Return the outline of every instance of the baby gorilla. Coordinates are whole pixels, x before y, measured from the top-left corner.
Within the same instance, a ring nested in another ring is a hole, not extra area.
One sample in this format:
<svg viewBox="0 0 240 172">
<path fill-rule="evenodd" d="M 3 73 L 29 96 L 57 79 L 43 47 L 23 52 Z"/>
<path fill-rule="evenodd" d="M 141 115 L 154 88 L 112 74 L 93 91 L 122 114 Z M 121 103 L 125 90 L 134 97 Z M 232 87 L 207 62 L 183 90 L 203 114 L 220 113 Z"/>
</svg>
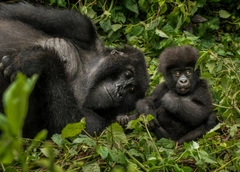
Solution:
<svg viewBox="0 0 240 172">
<path fill-rule="evenodd" d="M 141 114 L 152 114 L 157 120 L 150 121 L 149 125 L 153 130 L 158 139 L 163 137 L 172 139 L 180 144 L 184 142 L 194 140 L 202 136 L 209 130 L 215 126 L 217 122 L 216 117 L 213 111 L 211 95 L 208 89 L 208 86 L 205 80 L 199 78 L 200 74 L 199 69 L 195 70 L 194 69 L 199 56 L 197 50 L 189 46 L 183 46 L 179 47 L 174 47 L 166 49 L 160 56 L 160 61 L 159 69 L 162 73 L 165 79 L 165 81 L 158 85 L 150 96 L 137 102 L 137 117 Z M 126 116 L 117 119 L 123 124 L 126 120 Z M 127 118 L 132 119 L 134 115 Z"/>
</svg>

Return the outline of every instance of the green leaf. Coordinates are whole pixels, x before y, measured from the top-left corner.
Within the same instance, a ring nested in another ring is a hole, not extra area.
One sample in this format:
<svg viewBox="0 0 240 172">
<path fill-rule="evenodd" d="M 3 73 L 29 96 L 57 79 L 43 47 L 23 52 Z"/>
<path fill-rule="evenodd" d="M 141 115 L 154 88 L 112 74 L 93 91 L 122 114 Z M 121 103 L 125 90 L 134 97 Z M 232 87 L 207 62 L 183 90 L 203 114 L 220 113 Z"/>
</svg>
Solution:
<svg viewBox="0 0 240 172">
<path fill-rule="evenodd" d="M 122 24 L 114 24 L 113 23 L 112 28 L 114 32 L 120 29 L 121 27 L 122 29 Z"/>
<path fill-rule="evenodd" d="M 124 4 L 127 9 L 137 14 L 139 14 L 138 6 L 136 2 L 136 0 L 124 0 Z"/>
<path fill-rule="evenodd" d="M 192 144 L 192 148 L 195 149 L 199 149 L 199 144 L 197 142 L 193 141 Z"/>
<path fill-rule="evenodd" d="M 8 129 L 9 126 L 6 116 L 4 116 L 4 115 L 0 113 L 0 129 L 1 131 L 10 132 L 8 131 L 9 127 Z"/>
<path fill-rule="evenodd" d="M 157 35 L 163 38 L 168 38 L 168 35 L 162 31 L 158 29 L 156 29 L 155 32 Z"/>
<path fill-rule="evenodd" d="M 142 157 L 140 158 L 144 159 L 144 154 L 135 149 L 130 149 L 128 152 L 132 155 L 136 157 Z"/>
<path fill-rule="evenodd" d="M 113 149 L 114 150 L 109 150 L 109 156 L 111 160 L 117 163 L 127 165 L 127 161 L 125 156 L 123 152 L 119 150 Z"/>
<path fill-rule="evenodd" d="M 51 6 L 52 5 L 54 4 L 58 1 L 56 0 L 49 0 Z"/>
<path fill-rule="evenodd" d="M 120 147 L 123 143 L 124 144 L 128 143 L 128 141 L 123 129 L 122 126 L 117 123 L 114 123 L 108 127 L 107 137 L 110 145 L 112 141 L 115 143 L 119 144 Z"/>
<path fill-rule="evenodd" d="M 124 33 L 128 33 L 132 36 L 135 35 L 133 36 L 137 36 L 141 35 L 144 30 L 144 27 L 142 25 L 138 25 L 134 26 L 132 25 L 128 25 L 130 26 L 126 28 L 126 32 Z"/>
<path fill-rule="evenodd" d="M 99 23 L 101 27 L 104 31 L 105 32 L 107 32 L 112 29 L 112 27 L 110 19 L 106 19 L 108 20 L 103 20 L 99 22 Z"/>
<path fill-rule="evenodd" d="M 66 7 L 67 3 L 66 4 L 65 0 L 57 0 L 57 3 L 58 7 Z"/>
<path fill-rule="evenodd" d="M 225 10 L 220 10 L 219 13 L 220 17 L 223 18 L 227 18 L 231 16 L 232 15 Z"/>
<path fill-rule="evenodd" d="M 102 159 L 106 159 L 108 156 L 109 152 L 107 147 L 103 146 L 97 146 L 96 151 L 101 157 Z"/>
<path fill-rule="evenodd" d="M 91 163 L 86 163 L 83 167 L 83 172 L 101 172 L 99 165 L 97 162 L 93 162 Z"/>
<path fill-rule="evenodd" d="M 168 149 L 173 149 L 175 145 L 173 141 L 169 139 L 165 138 L 161 138 L 161 139 L 157 141 L 157 145 L 160 147 L 162 147 Z"/>
<path fill-rule="evenodd" d="M 66 141 L 66 140 L 62 138 L 60 134 L 55 134 L 53 135 L 52 135 L 51 139 L 53 139 L 51 140 L 59 146 L 62 146 Z"/>
<path fill-rule="evenodd" d="M 138 2 L 141 10 L 147 13 L 149 9 L 150 3 L 148 0 L 139 0 Z"/>
<path fill-rule="evenodd" d="M 5 109 L 5 114 L 7 117 L 9 128 L 13 136 L 17 136 L 21 137 L 21 130 L 23 126 L 24 121 L 27 114 L 28 104 L 28 99 L 34 87 L 38 77 L 37 75 L 33 75 L 32 78 L 28 78 L 24 75 L 20 73 L 18 73 L 16 80 L 10 85 L 6 91 L 3 96 L 3 100 Z"/>
<path fill-rule="evenodd" d="M 68 138 L 73 137 L 79 134 L 85 129 L 86 123 L 85 118 L 82 118 L 82 120 L 80 122 L 76 123 L 67 124 L 67 126 L 63 128 L 62 132 L 61 133 L 62 137 L 64 138 Z"/>
<path fill-rule="evenodd" d="M 126 22 L 126 18 L 124 14 L 125 13 L 119 12 L 118 11 L 115 15 L 117 16 L 114 18 L 114 22 L 115 20 L 117 24 L 117 22 L 121 23 L 125 23 Z"/>
<path fill-rule="evenodd" d="M 95 147 L 96 145 L 96 141 L 89 137 L 85 135 L 80 135 L 81 138 L 78 138 L 74 139 L 73 143 L 76 144 L 85 144 L 91 147 Z"/>
</svg>

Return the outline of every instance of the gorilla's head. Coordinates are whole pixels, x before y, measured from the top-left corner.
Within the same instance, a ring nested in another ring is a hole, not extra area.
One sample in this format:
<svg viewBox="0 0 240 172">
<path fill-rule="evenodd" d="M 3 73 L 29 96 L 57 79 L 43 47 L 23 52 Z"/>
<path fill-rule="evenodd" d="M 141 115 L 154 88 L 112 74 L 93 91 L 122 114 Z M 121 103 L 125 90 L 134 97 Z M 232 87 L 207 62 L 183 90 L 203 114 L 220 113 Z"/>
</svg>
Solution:
<svg viewBox="0 0 240 172">
<path fill-rule="evenodd" d="M 159 70 L 163 75 L 165 79 L 168 84 L 169 89 L 179 94 L 183 95 L 187 94 L 191 92 L 195 86 L 195 85 L 199 79 L 199 69 L 195 70 L 195 65 L 198 59 L 198 52 L 196 49 L 189 46 L 183 46 L 179 47 L 175 47 L 169 48 L 163 51 L 159 58 Z"/>
<path fill-rule="evenodd" d="M 143 98 L 148 87 L 149 79 L 146 67 L 144 56 L 140 51 L 134 48 L 130 47 L 122 47 L 124 48 L 112 49 L 107 49 L 105 53 L 105 58 L 100 61 L 97 68 L 90 74 L 87 86 L 88 90 L 83 106 L 88 108 L 95 109 L 96 111 L 104 109 L 114 109 L 117 113 L 121 113 L 126 112 L 133 109 L 137 100 Z"/>
</svg>

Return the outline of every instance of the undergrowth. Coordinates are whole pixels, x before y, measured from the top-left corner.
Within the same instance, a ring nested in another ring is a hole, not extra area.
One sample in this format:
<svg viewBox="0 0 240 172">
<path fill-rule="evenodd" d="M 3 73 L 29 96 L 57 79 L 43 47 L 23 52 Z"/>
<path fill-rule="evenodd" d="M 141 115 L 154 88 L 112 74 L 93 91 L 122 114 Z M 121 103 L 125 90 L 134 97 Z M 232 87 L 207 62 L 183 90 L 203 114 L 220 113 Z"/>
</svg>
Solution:
<svg viewBox="0 0 240 172">
<path fill-rule="evenodd" d="M 87 0 L 83 1 L 45 0 L 45 5 L 50 4 L 59 8 L 71 8 L 89 16 L 94 22 L 102 39 L 107 46 L 112 46 L 124 44 L 131 44 L 144 52 L 147 62 L 151 81 L 147 95 L 151 93 L 155 86 L 161 82 L 163 78 L 157 71 L 158 59 L 159 54 L 167 47 L 175 45 L 182 45 L 189 44 L 199 49 L 200 55 L 197 65 L 200 69 L 203 78 L 207 79 L 211 89 L 219 124 L 202 138 L 179 146 L 173 141 L 166 139 L 157 140 L 147 127 L 147 122 L 153 118 L 149 116 L 142 116 L 128 124 L 129 131 L 127 135 L 119 124 L 115 123 L 107 128 L 100 136 L 92 137 L 84 132 L 73 136 L 69 134 L 66 128 L 62 135 L 58 134 L 53 135 L 51 140 L 45 140 L 47 131 L 40 132 L 35 139 L 21 139 L 21 132 L 22 122 L 26 113 L 27 99 L 34 85 L 36 79 L 27 79 L 21 74 L 6 93 L 4 100 L 6 105 L 5 116 L 0 115 L 0 128 L 4 131 L 0 139 L 0 170 L 5 171 L 51 171 L 55 172 L 68 171 L 105 171 L 122 172 L 127 171 L 131 172 L 140 171 L 219 171 L 223 172 L 232 171 L 240 171 L 240 122 L 240 34 L 240 5 L 238 0 L 197 0 L 193 1 L 187 0 L 180 1 L 176 0 L 125 0 L 121 1 L 113 0 Z M 84 119 L 76 125 L 85 125 Z M 20 112 L 18 107 L 24 107 Z"/>
</svg>

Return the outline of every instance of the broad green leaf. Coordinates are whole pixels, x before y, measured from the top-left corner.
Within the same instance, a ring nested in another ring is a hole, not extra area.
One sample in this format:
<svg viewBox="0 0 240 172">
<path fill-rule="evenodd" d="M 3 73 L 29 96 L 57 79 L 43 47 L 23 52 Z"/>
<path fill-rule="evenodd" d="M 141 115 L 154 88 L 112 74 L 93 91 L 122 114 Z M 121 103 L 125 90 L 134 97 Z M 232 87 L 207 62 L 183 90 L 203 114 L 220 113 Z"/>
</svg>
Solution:
<svg viewBox="0 0 240 172">
<path fill-rule="evenodd" d="M 83 167 L 83 172 L 101 172 L 99 165 L 97 162 L 92 162 L 90 163 L 86 163 Z"/>
<path fill-rule="evenodd" d="M 124 144 L 128 143 L 128 141 L 123 129 L 122 126 L 117 123 L 115 123 L 111 124 L 108 128 L 107 137 L 110 144 L 112 141 L 117 144 L 119 145 L 117 146 L 122 146 L 122 144 Z"/>
<path fill-rule="evenodd" d="M 62 138 L 60 134 L 55 134 L 53 135 L 52 135 L 51 139 L 53 139 L 51 140 L 59 146 L 62 146 L 66 141 L 66 140 Z"/>
<path fill-rule="evenodd" d="M 89 137 L 85 135 L 79 135 L 82 137 L 79 137 L 75 139 L 74 139 L 73 143 L 76 144 L 85 144 L 89 146 L 94 147 L 96 146 L 96 141 Z"/>
<path fill-rule="evenodd" d="M 219 13 L 220 17 L 223 18 L 227 18 L 231 16 L 231 14 L 225 10 L 220 10 Z"/>
<path fill-rule="evenodd" d="M 101 157 L 102 159 L 106 159 L 108 157 L 109 151 L 107 147 L 103 146 L 97 146 L 96 151 Z"/>
<path fill-rule="evenodd" d="M 117 22 L 121 23 L 125 23 L 126 22 L 126 18 L 124 14 L 125 13 L 119 12 L 118 12 L 115 14 L 116 16 L 114 20 Z"/>
<path fill-rule="evenodd" d="M 18 73 L 16 80 L 11 84 L 5 92 L 3 96 L 4 107 L 5 111 L 5 115 L 7 116 L 7 120 L 9 125 L 9 128 L 13 136 L 21 136 L 21 130 L 23 126 L 24 121 L 27 114 L 28 106 L 28 99 L 34 87 L 37 80 L 37 75 L 33 75 L 32 78 L 28 78 L 24 75 L 20 73 Z"/>
<path fill-rule="evenodd" d="M 202 7 L 206 4 L 206 0 L 198 0 L 197 3 L 197 7 Z"/>
<path fill-rule="evenodd" d="M 9 126 L 6 116 L 4 116 L 4 115 L 0 113 L 0 130 L 6 132 L 10 132 L 8 130 L 10 129 L 8 128 Z"/>
<path fill-rule="evenodd" d="M 112 27 L 110 19 L 106 19 L 108 20 L 103 20 L 99 22 L 99 23 L 101 27 L 104 31 L 104 32 L 108 32 L 111 28 L 112 30 Z"/>
<path fill-rule="evenodd" d="M 6 117 L 1 114 L 0 121 L 1 128 L 3 133 L 0 136 L 0 162 L 8 164 L 12 162 L 14 159 L 17 160 L 20 158 L 22 151 L 22 143 L 21 138 L 22 134 L 21 132 L 25 117 L 27 113 L 28 105 L 28 98 L 35 84 L 37 79 L 36 75 L 29 79 L 24 76 L 23 74 L 19 73 L 16 78 L 16 79 L 8 88 L 5 92 L 3 96 L 3 100 L 5 112 Z"/>
<path fill-rule="evenodd" d="M 76 123 L 67 124 L 67 126 L 63 128 L 62 132 L 61 133 L 62 137 L 64 138 L 68 138 L 73 137 L 79 134 L 85 129 L 86 123 L 85 118 L 83 118 L 80 122 Z"/>
<path fill-rule="evenodd" d="M 165 38 L 166 38 L 170 37 L 165 33 L 162 31 L 158 29 L 156 29 L 155 32 L 158 36 Z"/>
<path fill-rule="evenodd" d="M 67 3 L 66 4 L 65 0 L 57 0 L 57 3 L 58 7 L 66 7 Z"/>
<path fill-rule="evenodd" d="M 132 155 L 136 157 L 140 157 L 140 158 L 144 159 L 144 154 L 142 153 L 138 150 L 134 149 L 130 149 L 128 152 Z"/>
<path fill-rule="evenodd" d="M 140 9 L 145 12 L 147 13 L 149 9 L 150 3 L 148 0 L 140 0 L 138 1 Z"/>
<path fill-rule="evenodd" d="M 193 141 L 192 144 L 192 148 L 195 149 L 199 149 L 199 144 L 197 142 Z"/>
<path fill-rule="evenodd" d="M 129 29 L 131 29 L 130 32 L 131 35 L 137 36 L 141 35 L 144 30 L 144 27 L 141 25 L 136 25 L 138 26 L 134 26 Z"/>
<path fill-rule="evenodd" d="M 56 0 L 49 0 L 50 4 L 48 5 L 52 5 L 56 3 L 58 1 Z"/>
<path fill-rule="evenodd" d="M 122 29 L 122 24 L 114 24 L 113 23 L 112 28 L 114 32 L 120 29 L 121 27 Z"/>
<path fill-rule="evenodd" d="M 125 156 L 123 152 L 119 150 L 113 149 L 111 150 L 109 150 L 109 156 L 111 160 L 117 163 L 126 165 L 127 163 L 126 157 Z"/>
<path fill-rule="evenodd" d="M 157 145 L 160 147 L 167 148 L 165 149 L 170 149 L 174 148 L 175 145 L 173 141 L 169 139 L 165 138 L 161 138 L 161 139 L 157 141 Z"/>
<path fill-rule="evenodd" d="M 138 5 L 136 1 L 137 0 L 124 0 L 124 2 L 123 2 L 126 8 L 131 11 L 137 14 L 139 14 Z"/>
</svg>

